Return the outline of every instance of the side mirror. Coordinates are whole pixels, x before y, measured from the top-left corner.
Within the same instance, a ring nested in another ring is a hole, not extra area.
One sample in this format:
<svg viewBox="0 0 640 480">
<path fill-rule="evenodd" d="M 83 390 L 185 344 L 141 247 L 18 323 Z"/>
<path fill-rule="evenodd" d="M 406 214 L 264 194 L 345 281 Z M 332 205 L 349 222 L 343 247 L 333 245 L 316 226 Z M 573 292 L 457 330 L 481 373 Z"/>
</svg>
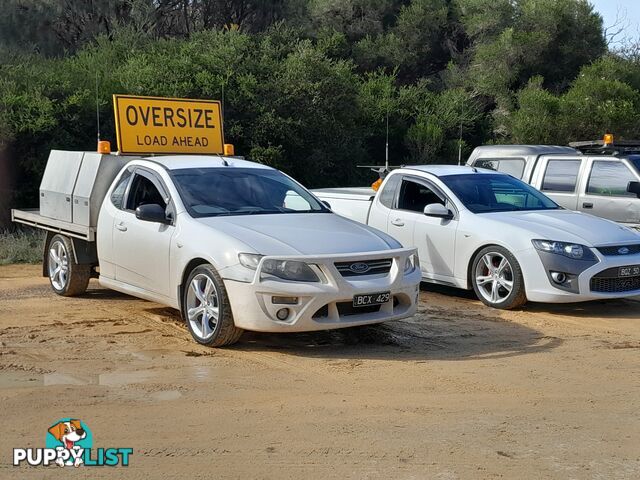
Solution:
<svg viewBox="0 0 640 480">
<path fill-rule="evenodd" d="M 453 213 L 443 205 L 438 203 L 430 204 L 425 206 L 424 211 L 424 215 L 431 217 L 447 219 L 453 219 Z"/>
<path fill-rule="evenodd" d="M 138 206 L 135 212 L 136 218 L 143 221 L 147 221 L 156 223 L 167 224 L 171 223 L 171 219 L 167 218 L 165 208 L 158 204 L 146 204 Z"/>
<path fill-rule="evenodd" d="M 627 192 L 636 194 L 637 197 L 640 198 L 640 182 L 635 181 L 631 181 L 630 183 L 629 181 L 627 188 Z"/>
<path fill-rule="evenodd" d="M 322 200 L 321 203 L 327 208 L 331 210 L 331 206 L 329 202 Z"/>
</svg>

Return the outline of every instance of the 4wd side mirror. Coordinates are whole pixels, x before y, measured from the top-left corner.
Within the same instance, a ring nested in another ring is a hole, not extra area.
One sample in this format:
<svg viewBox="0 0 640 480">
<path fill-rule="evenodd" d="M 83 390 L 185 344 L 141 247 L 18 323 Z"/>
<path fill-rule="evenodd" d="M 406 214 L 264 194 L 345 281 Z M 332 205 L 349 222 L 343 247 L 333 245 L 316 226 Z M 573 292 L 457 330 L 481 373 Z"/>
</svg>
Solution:
<svg viewBox="0 0 640 480">
<path fill-rule="evenodd" d="M 166 214 L 165 208 L 158 204 L 147 204 L 138 206 L 135 212 L 136 218 L 140 220 L 164 224 L 169 224 L 171 221 Z"/>
<path fill-rule="evenodd" d="M 453 219 L 453 213 L 443 205 L 438 203 L 433 204 L 429 204 L 425 206 L 424 211 L 424 215 L 431 217 L 441 218 L 446 219 Z"/>
<path fill-rule="evenodd" d="M 630 181 L 628 184 L 627 188 L 627 192 L 636 194 L 637 197 L 640 198 L 640 182 L 634 181 Z"/>
</svg>

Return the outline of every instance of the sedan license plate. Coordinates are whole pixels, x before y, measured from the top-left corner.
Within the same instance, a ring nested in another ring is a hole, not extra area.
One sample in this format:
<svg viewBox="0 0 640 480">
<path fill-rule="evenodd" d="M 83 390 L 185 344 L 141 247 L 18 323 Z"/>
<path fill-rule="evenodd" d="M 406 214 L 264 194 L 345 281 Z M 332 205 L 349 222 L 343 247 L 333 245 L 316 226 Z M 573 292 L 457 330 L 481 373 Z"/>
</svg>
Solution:
<svg viewBox="0 0 640 480">
<path fill-rule="evenodd" d="M 637 266 L 631 266 L 619 267 L 618 274 L 619 277 L 623 277 L 640 276 L 640 265 L 635 265 Z"/>
<path fill-rule="evenodd" d="M 353 307 L 360 307 L 376 305 L 381 305 L 388 302 L 390 299 L 390 292 L 380 292 L 382 293 L 366 294 L 354 295 L 353 300 Z"/>
</svg>

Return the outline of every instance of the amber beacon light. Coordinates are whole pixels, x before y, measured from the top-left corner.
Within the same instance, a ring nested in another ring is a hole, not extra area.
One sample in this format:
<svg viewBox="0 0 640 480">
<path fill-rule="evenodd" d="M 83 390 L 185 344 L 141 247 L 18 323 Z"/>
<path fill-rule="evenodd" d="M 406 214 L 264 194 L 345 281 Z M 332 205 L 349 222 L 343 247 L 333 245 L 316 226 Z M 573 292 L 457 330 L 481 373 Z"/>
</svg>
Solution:
<svg viewBox="0 0 640 480">
<path fill-rule="evenodd" d="M 111 152 L 111 146 L 109 141 L 101 140 L 99 140 L 97 146 L 97 152 L 103 154 L 110 154 Z"/>
</svg>

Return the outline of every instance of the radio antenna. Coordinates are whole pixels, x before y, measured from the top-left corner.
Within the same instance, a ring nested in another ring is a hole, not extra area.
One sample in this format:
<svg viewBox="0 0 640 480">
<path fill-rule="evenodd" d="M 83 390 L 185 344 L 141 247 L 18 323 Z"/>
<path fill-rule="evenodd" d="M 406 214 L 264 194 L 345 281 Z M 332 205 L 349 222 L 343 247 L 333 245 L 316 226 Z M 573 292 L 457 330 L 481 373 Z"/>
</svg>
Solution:
<svg viewBox="0 0 640 480">
<path fill-rule="evenodd" d="M 387 96 L 386 123 L 386 130 L 385 153 L 385 171 L 388 172 L 389 170 L 389 113 L 390 105 L 389 92 L 387 92 Z"/>
<path fill-rule="evenodd" d="M 99 100 L 99 93 L 98 76 L 98 72 L 96 71 L 95 83 L 96 105 L 97 128 L 97 141 L 100 142 L 100 136 L 101 138 L 100 129 L 100 121 Z"/>
<path fill-rule="evenodd" d="M 386 132 L 385 153 L 385 170 L 388 170 L 389 166 L 389 106 L 387 103 L 386 125 Z"/>
</svg>

